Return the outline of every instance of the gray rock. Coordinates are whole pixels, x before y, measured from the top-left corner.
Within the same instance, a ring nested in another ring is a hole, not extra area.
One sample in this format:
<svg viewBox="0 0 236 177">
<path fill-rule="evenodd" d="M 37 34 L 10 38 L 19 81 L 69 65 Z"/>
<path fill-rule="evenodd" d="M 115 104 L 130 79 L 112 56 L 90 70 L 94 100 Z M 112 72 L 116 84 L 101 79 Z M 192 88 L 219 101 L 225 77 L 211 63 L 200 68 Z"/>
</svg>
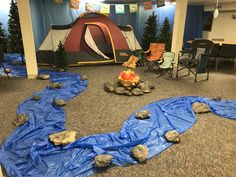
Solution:
<svg viewBox="0 0 236 177">
<path fill-rule="evenodd" d="M 128 90 L 131 90 L 137 86 L 137 83 L 126 82 L 122 80 L 119 80 L 118 83 L 119 86 L 123 87 Z"/>
<path fill-rule="evenodd" d="M 135 117 L 138 119 L 145 119 L 150 118 L 151 115 L 149 111 L 147 110 L 143 110 L 135 114 Z"/>
<path fill-rule="evenodd" d="M 128 90 L 125 90 L 124 95 L 131 96 L 132 96 L 132 92 Z"/>
<path fill-rule="evenodd" d="M 80 79 L 80 80 L 85 81 L 83 80 L 88 80 L 88 76 L 86 75 L 82 75 Z"/>
<path fill-rule="evenodd" d="M 58 71 L 61 72 L 65 72 L 67 70 L 63 68 L 59 68 Z"/>
<path fill-rule="evenodd" d="M 32 97 L 32 100 L 39 101 L 41 98 L 41 96 L 37 95 L 36 95 Z"/>
<path fill-rule="evenodd" d="M 69 144 L 73 142 L 77 139 L 77 132 L 73 131 L 70 131 L 67 130 L 60 132 L 49 135 L 49 140 L 53 142 L 55 146 L 56 145 L 65 145 Z"/>
<path fill-rule="evenodd" d="M 149 82 L 150 81 L 145 81 L 144 83 L 148 84 L 150 88 L 151 89 L 155 89 L 155 85 L 154 84 Z"/>
<path fill-rule="evenodd" d="M 63 85 L 62 84 L 58 82 L 53 82 L 55 83 L 52 83 L 49 87 L 54 90 L 54 89 L 58 89 L 63 87 Z"/>
<path fill-rule="evenodd" d="M 145 83 L 145 84 L 149 85 L 150 89 L 155 89 L 155 85 L 152 83 L 151 82 L 142 80 L 141 83 Z"/>
<path fill-rule="evenodd" d="M 48 80 L 50 77 L 50 75 L 48 74 L 40 74 L 39 76 L 38 74 L 38 79 L 44 80 Z"/>
<path fill-rule="evenodd" d="M 143 83 L 139 83 L 137 87 L 143 91 L 145 93 L 150 93 L 151 91 L 151 89 L 148 83 L 142 82 Z"/>
<path fill-rule="evenodd" d="M 55 101 L 54 99 L 54 104 L 59 107 L 65 106 L 66 104 L 66 102 L 62 99 L 56 99 Z"/>
<path fill-rule="evenodd" d="M 146 146 L 142 145 L 138 145 L 132 149 L 132 156 L 137 160 L 140 162 L 142 162 L 146 161 L 146 160 L 148 156 L 148 148 Z"/>
<path fill-rule="evenodd" d="M 11 68 L 5 68 L 5 72 L 8 73 L 12 72 L 11 71 Z"/>
<path fill-rule="evenodd" d="M 104 90 L 108 92 L 112 92 L 115 91 L 116 87 L 117 86 L 113 83 L 115 82 L 108 82 L 104 84 Z"/>
<path fill-rule="evenodd" d="M 179 143 L 180 141 L 180 134 L 175 130 L 171 131 L 168 131 L 165 135 L 166 140 L 169 142 L 175 143 Z"/>
<path fill-rule="evenodd" d="M 15 60 L 11 62 L 13 64 L 11 65 L 17 66 L 18 65 L 22 65 L 22 62 L 20 61 Z"/>
<path fill-rule="evenodd" d="M 207 113 L 211 112 L 210 108 L 207 104 L 199 102 L 196 102 L 192 104 L 192 108 L 194 112 L 198 114 L 203 113 Z"/>
<path fill-rule="evenodd" d="M 138 88 L 134 88 L 132 91 L 132 94 L 136 96 L 139 96 L 144 94 L 142 90 Z"/>
<path fill-rule="evenodd" d="M 221 96 L 217 96 L 217 97 L 212 98 L 212 100 L 217 101 L 221 101 L 222 97 L 221 99 Z"/>
<path fill-rule="evenodd" d="M 123 95 L 125 93 L 126 89 L 123 87 L 117 87 L 116 89 L 115 87 L 114 93 L 121 95 Z"/>
<path fill-rule="evenodd" d="M 17 115 L 17 116 L 14 122 L 12 123 L 17 126 L 25 124 L 28 120 L 28 115 L 26 114 L 21 114 Z"/>
<path fill-rule="evenodd" d="M 105 154 L 101 155 L 99 155 L 95 157 L 95 162 L 94 166 L 99 168 L 104 167 L 105 167 L 109 166 L 112 160 L 113 156 Z"/>
</svg>

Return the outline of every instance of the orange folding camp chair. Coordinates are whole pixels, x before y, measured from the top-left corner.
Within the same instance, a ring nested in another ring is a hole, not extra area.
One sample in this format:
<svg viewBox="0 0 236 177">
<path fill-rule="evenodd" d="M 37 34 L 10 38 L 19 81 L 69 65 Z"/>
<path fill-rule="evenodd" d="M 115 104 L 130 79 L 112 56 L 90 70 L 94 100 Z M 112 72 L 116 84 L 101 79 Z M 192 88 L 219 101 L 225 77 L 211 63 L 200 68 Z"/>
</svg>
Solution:
<svg viewBox="0 0 236 177">
<path fill-rule="evenodd" d="M 157 69 L 159 64 L 159 63 L 162 59 L 162 56 L 165 51 L 165 43 L 150 43 L 150 48 L 146 51 L 142 53 L 144 53 L 143 58 L 143 60 L 146 62 L 147 68 L 146 72 L 148 70 L 154 70 L 156 65 Z"/>
</svg>

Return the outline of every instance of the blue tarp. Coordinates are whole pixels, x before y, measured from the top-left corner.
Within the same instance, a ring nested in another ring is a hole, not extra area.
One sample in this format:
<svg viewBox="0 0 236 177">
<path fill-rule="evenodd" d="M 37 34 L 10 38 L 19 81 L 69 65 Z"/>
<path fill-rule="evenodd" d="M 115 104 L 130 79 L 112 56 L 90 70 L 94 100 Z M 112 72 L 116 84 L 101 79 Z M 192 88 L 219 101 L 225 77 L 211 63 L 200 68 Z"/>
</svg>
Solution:
<svg viewBox="0 0 236 177">
<path fill-rule="evenodd" d="M 196 121 L 196 117 L 191 106 L 193 102 L 202 102 L 208 104 L 214 114 L 227 118 L 236 119 L 236 101 L 230 100 L 215 101 L 210 99 L 197 96 L 179 97 L 162 100 L 152 103 L 144 107 L 137 111 L 148 109 L 151 113 L 151 119 L 139 120 L 134 117 L 135 113 L 128 118 L 119 132 L 115 132 L 104 134 L 100 134 L 83 137 L 72 143 L 64 147 L 60 146 L 55 146 L 49 141 L 48 136 L 53 133 L 65 130 L 65 113 L 63 108 L 56 107 L 52 104 L 55 99 L 59 98 L 68 100 L 78 95 L 86 89 L 88 82 L 80 80 L 80 75 L 69 73 L 61 73 L 46 71 L 41 71 L 41 73 L 46 73 L 50 74 L 52 82 L 60 82 L 65 86 L 60 89 L 52 90 L 47 87 L 40 92 L 33 94 L 42 96 L 41 101 L 33 101 L 31 97 L 18 106 L 17 110 L 17 114 L 26 113 L 29 117 L 29 121 L 15 130 L 12 135 L 5 140 L 0 149 L 0 162 L 4 167 L 8 175 L 12 177 L 53 177 L 58 176 L 62 177 L 89 176 L 101 170 L 94 167 L 94 159 L 96 155 L 103 154 L 109 154 L 113 156 L 112 163 L 114 165 L 123 166 L 129 164 L 134 164 L 138 162 L 131 156 L 131 149 L 138 144 L 143 144 L 147 146 L 149 150 L 148 158 L 152 158 L 173 144 L 165 141 L 164 134 L 170 130 L 176 130 L 181 133 L 193 126 Z"/>
<path fill-rule="evenodd" d="M 10 77 L 20 77 L 25 76 L 27 75 L 25 66 L 20 64 L 21 62 L 22 64 L 22 59 L 20 54 L 5 54 L 4 59 L 5 57 L 4 65 L 6 68 L 10 68 L 11 70 L 11 72 L 9 74 Z M 3 70 L 3 69 L 0 65 L 0 75 L 6 75 Z M 20 65 L 15 65 L 11 64 L 14 62 L 18 62 L 19 64 Z"/>
</svg>

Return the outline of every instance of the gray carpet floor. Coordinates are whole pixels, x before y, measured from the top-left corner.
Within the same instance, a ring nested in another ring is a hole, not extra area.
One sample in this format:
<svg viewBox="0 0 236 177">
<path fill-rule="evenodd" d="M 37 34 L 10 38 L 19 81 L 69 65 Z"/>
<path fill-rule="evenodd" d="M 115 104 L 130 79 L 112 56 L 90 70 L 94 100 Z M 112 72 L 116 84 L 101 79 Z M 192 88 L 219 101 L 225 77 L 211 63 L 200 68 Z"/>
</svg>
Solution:
<svg viewBox="0 0 236 177">
<path fill-rule="evenodd" d="M 139 68 L 135 70 L 140 75 L 142 79 L 152 81 L 157 88 L 150 93 L 140 97 L 131 97 L 114 95 L 103 91 L 103 83 L 109 81 L 113 81 L 124 68 L 120 66 L 107 65 L 109 66 L 91 66 L 70 68 L 71 72 L 86 74 L 89 78 L 89 85 L 86 91 L 68 102 L 68 104 L 65 108 L 67 118 L 66 123 L 66 127 L 71 130 L 75 130 L 81 136 L 118 131 L 128 116 L 145 105 L 158 100 L 171 97 L 193 95 L 208 97 L 220 96 L 225 99 L 232 99 L 236 100 L 236 74 L 233 73 L 232 68 L 223 71 L 211 72 L 209 81 L 194 83 L 193 76 L 169 80 L 161 77 L 157 79 L 157 74 L 150 72 L 145 72 Z M 222 118 L 210 113 L 197 116 L 198 121 L 195 125 L 181 136 L 181 143 L 172 146 L 160 154 L 149 160 L 144 164 L 135 165 L 124 167 L 113 167 L 105 172 L 93 175 L 95 176 L 118 177 L 150 176 L 171 177 L 197 177 L 201 176 L 206 177 L 236 177 L 236 121 Z M 4 78 L 0 78 L 0 139 L 0 143 L 15 129 L 12 123 L 15 118 L 15 112 L 18 105 L 35 92 L 39 91 L 49 84 L 49 81 L 32 80 L 28 80 L 24 78 L 14 78 L 8 79 Z"/>
</svg>

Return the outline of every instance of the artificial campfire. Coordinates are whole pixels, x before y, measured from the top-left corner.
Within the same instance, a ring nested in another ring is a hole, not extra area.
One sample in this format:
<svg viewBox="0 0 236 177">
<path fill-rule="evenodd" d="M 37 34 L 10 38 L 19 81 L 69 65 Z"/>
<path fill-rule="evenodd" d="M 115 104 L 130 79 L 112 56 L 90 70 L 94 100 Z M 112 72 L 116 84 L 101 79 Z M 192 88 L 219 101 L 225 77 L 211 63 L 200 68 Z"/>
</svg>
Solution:
<svg viewBox="0 0 236 177">
<path fill-rule="evenodd" d="M 140 79 L 140 77 L 133 71 L 129 69 L 126 71 L 122 71 L 119 76 L 118 79 L 118 80 L 120 84 L 121 85 L 128 89 L 130 89 L 130 88 L 135 86 L 139 83 Z"/>
<path fill-rule="evenodd" d="M 148 93 L 155 87 L 147 81 L 143 81 L 139 79 L 141 78 L 135 72 L 130 69 L 126 70 L 128 71 L 122 71 L 118 77 L 118 79 L 117 80 L 112 82 L 108 82 L 104 84 L 104 90 L 108 92 L 112 92 L 119 95 L 126 95 L 130 96 L 134 95 L 137 96 L 145 94 L 143 93 Z"/>
</svg>

